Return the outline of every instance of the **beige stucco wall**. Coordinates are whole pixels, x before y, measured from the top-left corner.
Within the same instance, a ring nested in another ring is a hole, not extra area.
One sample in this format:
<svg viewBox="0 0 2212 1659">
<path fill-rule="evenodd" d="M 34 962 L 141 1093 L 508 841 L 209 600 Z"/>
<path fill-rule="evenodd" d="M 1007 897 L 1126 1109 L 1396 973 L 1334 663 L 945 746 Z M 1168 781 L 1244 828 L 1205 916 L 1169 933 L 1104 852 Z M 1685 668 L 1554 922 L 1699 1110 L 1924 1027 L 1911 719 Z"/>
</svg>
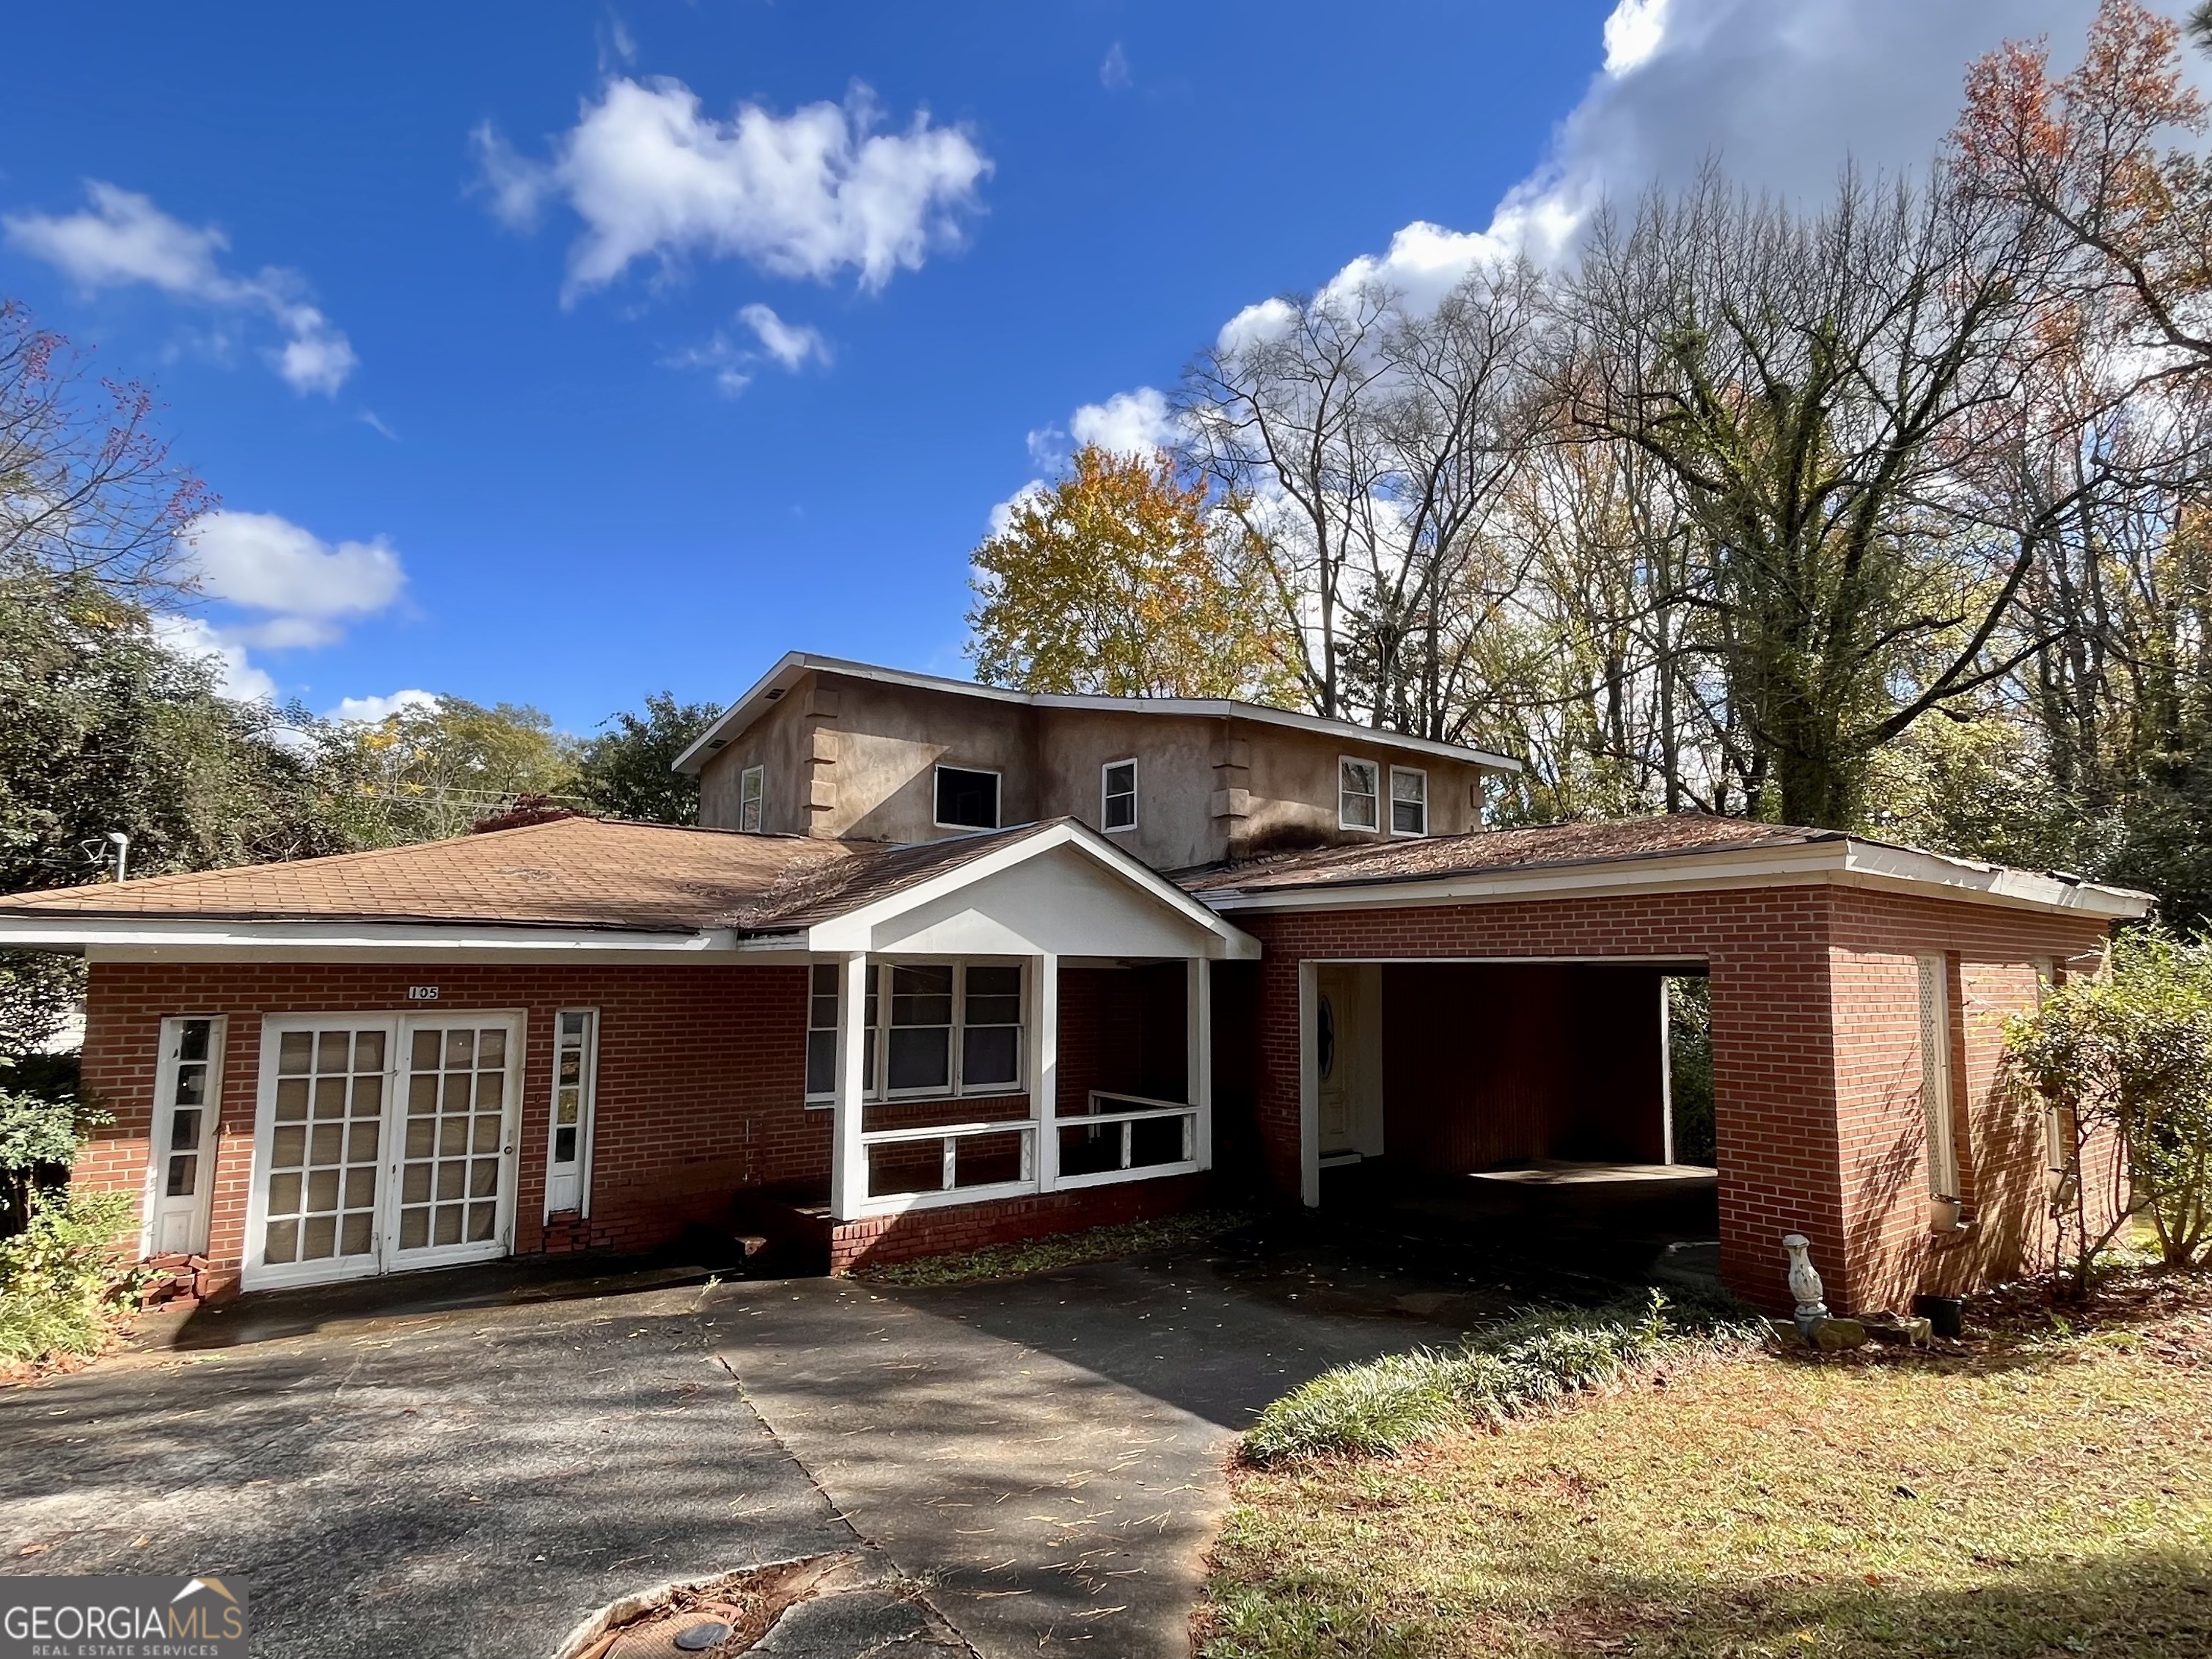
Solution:
<svg viewBox="0 0 2212 1659">
<path fill-rule="evenodd" d="M 1477 827 L 1478 785 L 1483 770 L 1477 766 L 1401 751 L 1351 733 L 1314 733 L 1237 720 L 1234 735 L 1249 742 L 1249 814 L 1237 822 L 1227 855 L 1240 858 L 1287 848 L 1327 843 L 1360 843 L 1388 840 L 1389 769 L 1395 764 L 1427 773 L 1430 835 L 1458 834 Z M 1340 757 L 1371 760 L 1378 765 L 1382 825 L 1376 832 L 1346 831 L 1339 828 L 1337 781 Z"/>
<path fill-rule="evenodd" d="M 1431 834 L 1455 834 L 1475 826 L 1479 767 L 1398 752 L 1352 734 L 1303 732 L 1249 720 L 1134 711 L 1047 708 L 817 672 L 808 674 L 702 770 L 702 823 L 710 827 L 738 828 L 740 774 L 753 764 L 765 768 L 763 830 L 914 842 L 955 833 L 934 823 L 933 769 L 940 763 L 1000 772 L 1001 823 L 1010 824 L 1066 815 L 1102 830 L 1102 769 L 1109 761 L 1138 760 L 1138 823 L 1111 839 L 1153 868 L 1176 869 L 1293 846 L 1387 839 L 1388 771 L 1394 760 L 1428 773 Z M 1337 827 L 1337 762 L 1347 755 L 1376 761 L 1386 794 L 1384 833 L 1346 832 Z"/>
</svg>

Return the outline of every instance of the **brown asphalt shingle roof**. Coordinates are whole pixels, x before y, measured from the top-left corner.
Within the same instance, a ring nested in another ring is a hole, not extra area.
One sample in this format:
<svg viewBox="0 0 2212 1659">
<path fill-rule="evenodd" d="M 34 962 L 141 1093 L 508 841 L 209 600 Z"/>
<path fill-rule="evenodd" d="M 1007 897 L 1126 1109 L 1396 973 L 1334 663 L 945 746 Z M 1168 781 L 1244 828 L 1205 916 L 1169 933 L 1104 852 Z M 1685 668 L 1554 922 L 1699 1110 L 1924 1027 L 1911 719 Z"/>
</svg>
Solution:
<svg viewBox="0 0 2212 1659">
<path fill-rule="evenodd" d="M 1620 860 L 1798 845 L 1837 838 L 1838 832 L 1686 813 L 1622 821 L 1569 823 L 1297 851 L 1182 873 L 1178 881 L 1196 896 L 1465 876 L 1504 870 L 1617 861 Z"/>
<path fill-rule="evenodd" d="M 574 817 L 548 823 L 376 851 L 8 896 L 0 899 L 0 915 L 284 921 L 416 921 L 689 932 L 717 927 L 775 932 L 849 911 L 1043 829 L 1040 824 L 915 846 L 739 833 Z"/>
</svg>

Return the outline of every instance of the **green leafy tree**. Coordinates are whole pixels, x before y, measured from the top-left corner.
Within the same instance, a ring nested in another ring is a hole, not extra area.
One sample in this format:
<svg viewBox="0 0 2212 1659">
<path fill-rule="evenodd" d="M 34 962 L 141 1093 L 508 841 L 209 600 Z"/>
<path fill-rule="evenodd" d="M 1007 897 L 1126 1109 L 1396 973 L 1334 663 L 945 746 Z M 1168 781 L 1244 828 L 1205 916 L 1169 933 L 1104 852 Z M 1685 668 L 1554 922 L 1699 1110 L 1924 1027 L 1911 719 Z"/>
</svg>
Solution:
<svg viewBox="0 0 2212 1659">
<path fill-rule="evenodd" d="M 477 821 L 509 811 L 525 799 L 580 808 L 577 742 L 556 730 L 550 716 L 531 706 L 503 702 L 489 707 L 448 696 L 401 708 L 379 722 L 317 722 L 311 734 L 331 816 L 357 846 L 396 845 L 466 833 Z"/>
<path fill-rule="evenodd" d="M 1277 702 L 1293 690 L 1263 587 L 1264 574 L 1233 521 L 1217 521 L 1203 481 L 1182 483 L 1164 453 L 1147 459 L 1087 446 L 1074 455 L 1068 476 L 1017 504 L 1005 528 L 976 549 L 969 652 L 983 682 L 1033 691 L 1131 696 L 1241 697 Z"/>
<path fill-rule="evenodd" d="M 609 717 L 599 733 L 581 744 L 577 792 L 596 811 L 621 817 L 680 824 L 696 823 L 698 812 L 697 779 L 673 771 L 674 761 L 722 711 L 714 703 L 683 704 L 669 690 L 647 695 L 641 714 L 623 710 Z"/>
<path fill-rule="evenodd" d="M 2212 936 L 2184 937 L 2151 926 L 2118 937 L 2102 974 L 2069 981 L 2051 993 L 2035 1013 L 2010 1019 L 2006 1037 L 2010 1064 L 2056 1115 L 2071 1156 L 2054 1199 L 2054 1209 L 2070 1222 L 2076 1285 L 2086 1289 L 2095 1257 L 2139 1202 L 2154 1224 L 2167 1264 L 2179 1268 L 2202 1268 L 2212 1253 Z M 2097 1180 L 2091 1153 L 2107 1137 L 2121 1154 L 2112 1178 L 2124 1184 L 2091 1204 Z"/>
</svg>

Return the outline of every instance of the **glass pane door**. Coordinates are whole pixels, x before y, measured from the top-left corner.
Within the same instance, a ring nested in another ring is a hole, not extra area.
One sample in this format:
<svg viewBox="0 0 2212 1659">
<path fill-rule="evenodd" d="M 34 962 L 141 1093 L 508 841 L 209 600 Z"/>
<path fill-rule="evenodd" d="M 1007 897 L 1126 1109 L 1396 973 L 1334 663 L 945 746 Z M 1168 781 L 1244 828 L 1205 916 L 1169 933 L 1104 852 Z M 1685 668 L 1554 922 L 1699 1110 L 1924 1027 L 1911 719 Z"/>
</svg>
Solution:
<svg viewBox="0 0 2212 1659">
<path fill-rule="evenodd" d="M 265 1097 L 262 1125 L 261 1264 L 294 1279 L 341 1276 L 347 1272 L 373 1271 L 377 1254 L 377 1198 L 391 1030 L 388 1025 L 348 1020 L 274 1030 L 274 1082 Z"/>
<path fill-rule="evenodd" d="M 512 1198 L 512 1115 L 519 1043 L 511 1019 L 499 1017 L 450 1016 L 408 1021 L 404 1033 L 404 1128 L 387 1267 L 396 1268 L 500 1255 L 506 1249 L 506 1212 Z"/>
</svg>

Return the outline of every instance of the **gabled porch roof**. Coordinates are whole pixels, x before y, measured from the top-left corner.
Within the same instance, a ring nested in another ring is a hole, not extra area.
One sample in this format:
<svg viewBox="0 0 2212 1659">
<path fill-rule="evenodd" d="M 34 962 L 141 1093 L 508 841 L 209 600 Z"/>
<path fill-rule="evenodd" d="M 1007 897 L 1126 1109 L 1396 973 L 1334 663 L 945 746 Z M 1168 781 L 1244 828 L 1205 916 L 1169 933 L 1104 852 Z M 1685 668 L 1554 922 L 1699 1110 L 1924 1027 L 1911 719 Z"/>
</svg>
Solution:
<svg viewBox="0 0 2212 1659">
<path fill-rule="evenodd" d="M 1255 940 L 1081 823 L 1064 819 L 910 846 L 828 840 L 573 817 L 530 826 L 378 851 L 9 896 L 0 902 L 0 945 L 96 952 L 411 956 L 668 955 L 702 957 L 906 949 L 916 951 L 1031 950 L 1046 936 L 1072 954 L 1138 954 L 1131 940 L 1176 946 L 1157 953 L 1237 959 L 1258 955 Z"/>
</svg>

